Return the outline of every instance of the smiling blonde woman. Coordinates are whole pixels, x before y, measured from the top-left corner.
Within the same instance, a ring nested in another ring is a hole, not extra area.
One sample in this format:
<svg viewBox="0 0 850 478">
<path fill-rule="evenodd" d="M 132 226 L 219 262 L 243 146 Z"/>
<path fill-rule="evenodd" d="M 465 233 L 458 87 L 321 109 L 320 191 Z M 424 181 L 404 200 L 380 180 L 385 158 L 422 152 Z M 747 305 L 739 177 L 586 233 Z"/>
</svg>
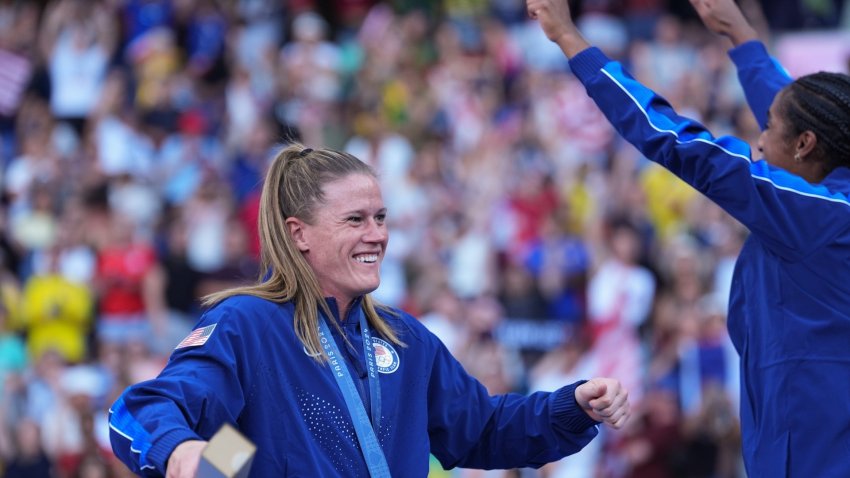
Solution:
<svg viewBox="0 0 850 478">
<path fill-rule="evenodd" d="M 282 150 L 273 161 L 264 184 L 259 223 L 264 275 L 255 285 L 226 291 L 207 298 L 209 308 L 193 332 L 178 346 L 159 378 L 130 387 L 111 408 L 110 422 L 113 450 L 134 472 L 151 476 L 194 477 L 205 442 L 225 423 L 231 423 L 258 446 L 250 475 L 261 477 L 296 476 L 351 477 L 426 476 L 432 453 L 445 467 L 488 468 L 537 467 L 579 451 L 596 436 L 599 422 L 619 429 L 628 417 L 627 392 L 616 379 L 600 378 L 574 383 L 552 393 L 490 396 L 479 382 L 467 374 L 441 342 L 413 317 L 402 311 L 377 305 L 369 295 L 380 285 L 380 266 L 388 243 L 387 212 L 375 173 L 355 156 L 326 149 L 314 150 L 295 143 Z"/>
</svg>

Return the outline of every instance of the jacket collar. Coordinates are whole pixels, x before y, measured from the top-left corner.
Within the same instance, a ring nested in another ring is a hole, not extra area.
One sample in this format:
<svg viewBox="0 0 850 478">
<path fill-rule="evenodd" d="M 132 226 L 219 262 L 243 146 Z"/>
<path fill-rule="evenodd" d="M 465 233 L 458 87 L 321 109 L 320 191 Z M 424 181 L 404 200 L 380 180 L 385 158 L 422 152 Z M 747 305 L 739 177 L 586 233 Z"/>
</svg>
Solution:
<svg viewBox="0 0 850 478">
<path fill-rule="evenodd" d="M 337 323 L 344 324 L 353 322 L 355 323 L 359 322 L 359 317 L 362 312 L 361 303 L 362 305 L 363 295 L 354 299 L 344 320 L 340 323 L 340 314 L 338 302 L 334 297 L 326 297 L 325 300 L 333 316 L 333 318 Z"/>
<path fill-rule="evenodd" d="M 842 166 L 836 168 L 827 175 L 821 183 L 825 187 L 832 192 L 837 192 L 846 195 L 850 195 L 850 168 Z"/>
</svg>

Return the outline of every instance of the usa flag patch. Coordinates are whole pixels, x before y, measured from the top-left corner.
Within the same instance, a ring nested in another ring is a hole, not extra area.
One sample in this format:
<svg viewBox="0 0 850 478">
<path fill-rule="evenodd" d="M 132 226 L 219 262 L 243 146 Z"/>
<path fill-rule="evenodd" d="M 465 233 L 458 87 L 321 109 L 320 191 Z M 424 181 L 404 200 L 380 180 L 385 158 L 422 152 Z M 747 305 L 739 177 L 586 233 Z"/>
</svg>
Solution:
<svg viewBox="0 0 850 478">
<path fill-rule="evenodd" d="M 208 340 L 215 328 L 217 324 L 213 324 L 208 326 L 200 328 L 194 330 L 176 346 L 175 350 L 183 348 L 203 345 Z"/>
</svg>

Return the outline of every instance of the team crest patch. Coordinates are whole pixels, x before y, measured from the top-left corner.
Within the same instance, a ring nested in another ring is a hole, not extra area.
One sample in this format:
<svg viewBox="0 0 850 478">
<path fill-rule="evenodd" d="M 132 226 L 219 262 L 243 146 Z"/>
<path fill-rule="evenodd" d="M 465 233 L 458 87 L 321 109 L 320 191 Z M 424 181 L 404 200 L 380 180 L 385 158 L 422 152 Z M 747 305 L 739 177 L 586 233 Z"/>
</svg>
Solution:
<svg viewBox="0 0 850 478">
<path fill-rule="evenodd" d="M 203 345 L 209 338 L 213 332 L 217 324 L 213 324 L 208 326 L 200 328 L 194 330 L 176 346 L 175 350 L 183 348 Z"/>
<path fill-rule="evenodd" d="M 374 336 L 372 339 L 375 353 L 375 359 L 377 368 L 380 373 L 389 374 L 395 372 L 398 368 L 400 364 L 399 356 L 394 348 L 387 342 Z"/>
</svg>

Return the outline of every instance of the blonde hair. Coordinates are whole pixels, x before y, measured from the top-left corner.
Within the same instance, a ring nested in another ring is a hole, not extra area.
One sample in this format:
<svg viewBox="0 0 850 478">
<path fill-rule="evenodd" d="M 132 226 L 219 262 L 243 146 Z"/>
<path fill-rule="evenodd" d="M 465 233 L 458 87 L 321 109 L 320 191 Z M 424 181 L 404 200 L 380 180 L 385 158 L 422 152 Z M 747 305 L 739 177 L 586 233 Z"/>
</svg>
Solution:
<svg viewBox="0 0 850 478">
<path fill-rule="evenodd" d="M 237 295 L 250 295 L 279 303 L 293 301 L 295 305 L 294 324 L 295 332 L 309 354 L 321 362 L 327 361 L 318 337 L 319 306 L 328 317 L 332 317 L 315 274 L 292 239 L 285 221 L 290 217 L 296 217 L 309 224 L 313 221 L 316 208 L 324 202 L 323 186 L 352 174 L 363 174 L 376 177 L 374 170 L 351 154 L 327 149 L 313 150 L 293 142 L 275 156 L 266 175 L 262 190 L 258 222 L 261 254 L 260 276 L 256 284 L 233 288 L 207 295 L 202 300 L 203 306 L 211 306 L 229 297 Z M 366 293 L 361 305 L 369 324 L 375 331 L 395 344 L 404 345 L 390 326 L 378 313 L 378 309 L 388 310 Z M 339 328 L 339 324 L 333 321 L 332 326 Z"/>
</svg>

